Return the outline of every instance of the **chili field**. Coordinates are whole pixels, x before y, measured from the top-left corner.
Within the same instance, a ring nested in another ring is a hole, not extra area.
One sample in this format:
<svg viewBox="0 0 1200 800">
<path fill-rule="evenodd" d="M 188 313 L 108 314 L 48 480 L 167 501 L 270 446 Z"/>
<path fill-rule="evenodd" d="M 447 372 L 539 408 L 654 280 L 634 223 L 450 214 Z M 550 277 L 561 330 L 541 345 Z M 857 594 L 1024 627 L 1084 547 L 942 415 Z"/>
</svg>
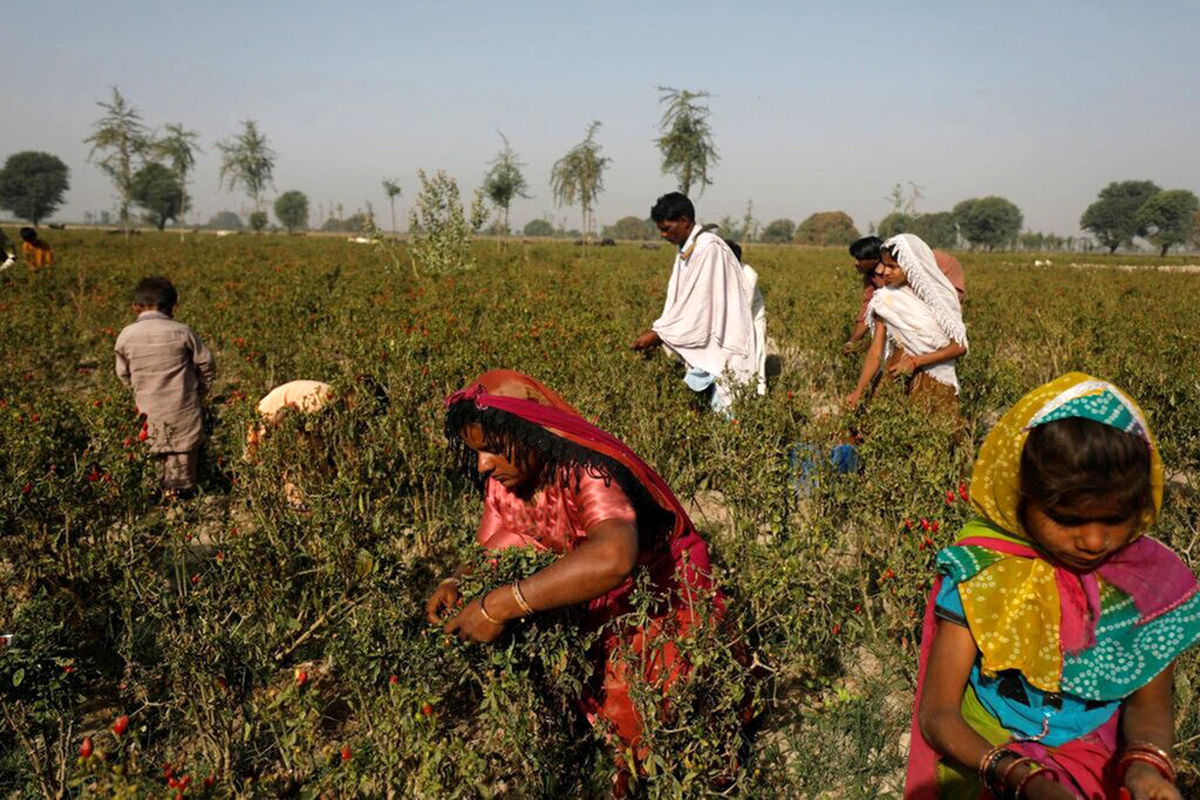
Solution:
<svg viewBox="0 0 1200 800">
<path fill-rule="evenodd" d="M 481 559 L 472 542 L 481 502 L 450 459 L 442 431 L 442 399 L 488 368 L 513 368 L 536 377 L 629 445 L 666 478 L 708 540 L 728 598 L 729 635 L 696 635 L 685 647 L 699 679 L 680 689 L 669 718 L 650 714 L 641 796 L 898 797 L 902 787 L 921 615 L 933 576 L 933 557 L 965 520 L 973 451 L 1000 414 L 1027 390 L 1070 369 L 1110 379 L 1141 402 L 1159 439 L 1170 482 L 1157 533 L 1200 570 L 1200 275 L 1167 268 L 1186 260 L 1120 257 L 1129 270 L 1067 265 L 1034 266 L 1034 254 L 958 254 L 966 270 L 969 353 L 959 364 L 964 428 L 957 434 L 914 412 L 886 385 L 864 412 L 841 412 L 862 358 L 840 354 L 861 299 L 858 279 L 844 251 L 750 244 L 744 258 L 758 270 L 781 369 L 765 397 L 740 398 L 730 422 L 702 410 L 681 381 L 682 369 L 660 354 L 645 359 L 627 347 L 660 311 L 673 254 L 631 243 L 589 249 L 551 241 L 476 241 L 473 270 L 416 277 L 402 245 L 367 245 L 316 237 L 143 234 L 129 239 L 71 230 L 54 233 L 55 267 L 33 274 L 22 263 L 0 276 L 0 629 L 12 637 L 0 653 L 0 791 L 11 797 L 104 796 L 488 797 L 603 796 L 613 775 L 612 753 L 574 704 L 590 676 L 587 638 L 566 614 L 535 618 L 488 649 L 449 641 L 424 620 L 424 599 L 461 560 Z M 169 506 L 158 501 L 132 398 L 113 374 L 114 336 L 131 320 L 131 287 L 145 275 L 168 275 L 180 291 L 176 317 L 196 330 L 217 356 L 218 381 L 206 403 L 207 442 L 198 496 Z M 242 445 L 258 399 L 278 383 L 303 378 L 328 381 L 344 396 L 362 374 L 373 376 L 389 393 L 386 411 L 350 402 L 307 424 L 290 419 L 250 463 Z M 1200 668 L 1193 652 L 1176 670 L 1177 729 L 1184 796 L 1200 794 Z M 822 454 L 848 440 L 858 442 L 859 473 L 837 475 Z M 513 553 L 490 566 L 497 583 L 537 567 L 531 554 Z M 307 510 L 287 503 L 284 475 L 306 493 Z M 730 635 L 751 655 L 751 669 L 730 654 Z M 744 734 L 728 722 L 752 714 Z"/>
</svg>

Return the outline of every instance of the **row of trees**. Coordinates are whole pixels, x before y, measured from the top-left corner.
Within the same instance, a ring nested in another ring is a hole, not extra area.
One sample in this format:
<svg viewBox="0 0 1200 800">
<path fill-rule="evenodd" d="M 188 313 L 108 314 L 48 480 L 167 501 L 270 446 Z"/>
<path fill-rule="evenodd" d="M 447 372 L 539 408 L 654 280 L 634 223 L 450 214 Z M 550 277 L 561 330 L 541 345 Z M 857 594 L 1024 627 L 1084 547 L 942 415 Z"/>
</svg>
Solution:
<svg viewBox="0 0 1200 800">
<path fill-rule="evenodd" d="M 161 230 L 168 221 L 181 219 L 189 208 L 187 191 L 188 177 L 200 149 L 198 132 L 188 129 L 181 123 L 166 124 L 159 130 L 151 130 L 145 123 L 139 110 L 122 95 L 117 87 L 113 87 L 110 100 L 97 102 L 105 113 L 93 124 L 93 133 L 83 141 L 92 146 L 88 157 L 109 177 L 117 191 L 120 224 L 128 230 L 130 208 L 137 205 L 146 211 L 148 219 Z M 260 228 L 267 224 L 262 202 L 265 190 L 271 184 L 277 156 L 254 120 L 243 120 L 241 132 L 215 143 L 221 154 L 220 181 L 231 192 L 241 186 L 253 202 L 251 225 Z"/>
<path fill-rule="evenodd" d="M 1190 190 L 1163 190 L 1150 180 L 1114 181 L 1100 191 L 1098 199 L 1089 206 L 1081 216 L 1080 227 L 1089 231 L 1113 254 L 1120 246 L 1131 246 L 1135 237 L 1145 238 L 1159 248 L 1161 256 L 1165 256 L 1171 247 L 1194 241 L 1200 245 L 1200 199 Z"/>
</svg>

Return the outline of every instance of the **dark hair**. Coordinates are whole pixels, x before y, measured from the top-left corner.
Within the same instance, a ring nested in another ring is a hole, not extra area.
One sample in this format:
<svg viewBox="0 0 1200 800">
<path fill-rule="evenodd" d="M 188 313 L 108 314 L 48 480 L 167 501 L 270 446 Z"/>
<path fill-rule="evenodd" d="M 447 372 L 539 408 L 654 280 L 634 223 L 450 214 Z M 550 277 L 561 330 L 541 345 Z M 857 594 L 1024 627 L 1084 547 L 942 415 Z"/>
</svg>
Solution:
<svg viewBox="0 0 1200 800">
<path fill-rule="evenodd" d="M 34 228 L 30 227 L 21 227 L 19 232 L 22 239 L 26 242 L 32 243 L 36 242 L 38 237 Z"/>
<path fill-rule="evenodd" d="M 639 480 L 620 462 L 553 433 L 512 413 L 492 408 L 479 409 L 473 401 L 465 399 L 454 403 L 446 410 L 445 434 L 451 451 L 462 470 L 481 492 L 484 487 L 484 476 L 478 473 L 475 452 L 463 441 L 462 432 L 466 426 L 474 423 L 481 426 L 485 446 L 489 451 L 502 454 L 512 463 L 528 465 L 531 454 L 535 454 L 540 463 L 535 480 L 541 485 L 551 485 L 557 481 L 564 489 L 574 482 L 577 489 L 584 472 L 609 484 L 614 480 L 627 496 L 637 515 L 639 537 L 643 548 L 674 525 L 674 514 L 657 503 Z"/>
<path fill-rule="evenodd" d="M 849 252 L 854 259 L 860 261 L 880 260 L 881 256 L 881 249 L 884 241 L 878 236 L 861 237 L 849 245 Z"/>
<path fill-rule="evenodd" d="M 651 218 L 656 224 L 663 221 L 671 221 L 686 218 L 695 222 L 695 211 L 693 203 L 683 194 L 679 192 L 670 192 L 659 197 L 651 210 Z"/>
<path fill-rule="evenodd" d="M 1029 433 L 1020 458 L 1020 511 L 1022 518 L 1028 504 L 1034 502 L 1046 509 L 1101 502 L 1106 506 L 1111 505 L 1125 519 L 1138 517 L 1154 504 L 1151 480 L 1151 456 L 1148 443 L 1139 436 L 1090 419 L 1072 417 L 1057 420 L 1034 427 Z"/>
<path fill-rule="evenodd" d="M 173 308 L 178 303 L 178 293 L 172 283 L 165 277 L 147 277 L 139 281 L 134 290 L 133 295 L 134 303 L 143 306 L 166 310 Z"/>
<path fill-rule="evenodd" d="M 729 239 L 724 239 L 724 241 L 740 263 L 742 259 L 742 249 L 737 242 Z"/>
</svg>

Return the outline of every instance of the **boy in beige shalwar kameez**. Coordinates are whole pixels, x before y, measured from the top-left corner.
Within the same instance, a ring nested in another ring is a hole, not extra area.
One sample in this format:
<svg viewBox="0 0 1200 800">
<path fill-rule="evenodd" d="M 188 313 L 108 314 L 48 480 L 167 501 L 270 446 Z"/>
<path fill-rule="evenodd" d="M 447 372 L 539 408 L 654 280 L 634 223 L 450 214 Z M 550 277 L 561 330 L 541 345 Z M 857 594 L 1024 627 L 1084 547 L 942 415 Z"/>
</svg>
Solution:
<svg viewBox="0 0 1200 800">
<path fill-rule="evenodd" d="M 178 296 L 176 290 L 167 278 L 145 278 L 135 287 L 133 308 L 138 320 L 122 329 L 115 343 L 116 373 L 122 382 L 133 389 L 137 406 L 146 418 L 147 442 L 159 461 L 163 488 L 172 493 L 191 490 L 196 486 L 200 446 L 204 440 L 201 398 L 211 387 L 216 375 L 215 359 L 198 335 L 187 326 L 172 319 Z"/>
</svg>

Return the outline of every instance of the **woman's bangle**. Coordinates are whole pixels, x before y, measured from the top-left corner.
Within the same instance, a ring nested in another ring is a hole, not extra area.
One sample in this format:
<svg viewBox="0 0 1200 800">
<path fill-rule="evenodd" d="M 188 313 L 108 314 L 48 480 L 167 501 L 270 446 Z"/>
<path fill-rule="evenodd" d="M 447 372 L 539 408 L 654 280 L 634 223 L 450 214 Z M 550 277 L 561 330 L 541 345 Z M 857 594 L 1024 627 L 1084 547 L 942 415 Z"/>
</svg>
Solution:
<svg viewBox="0 0 1200 800">
<path fill-rule="evenodd" d="M 1139 740 L 1127 743 L 1123 749 L 1124 753 L 1139 752 L 1143 752 L 1151 754 L 1158 757 L 1164 764 L 1168 766 L 1173 774 L 1175 774 L 1174 762 L 1171 756 L 1167 751 L 1151 741 L 1143 740 Z"/>
<path fill-rule="evenodd" d="M 1046 768 L 1038 763 L 1020 782 L 1015 789 L 1012 796 L 1015 800 L 1021 800 L 1024 796 L 1025 790 L 1028 784 L 1033 780 L 1040 778 L 1048 780 L 1058 780 L 1057 773 L 1053 770 Z"/>
<path fill-rule="evenodd" d="M 501 626 L 505 624 L 503 620 L 495 618 L 490 614 L 488 612 L 485 605 L 486 594 L 480 596 L 479 603 L 482 615 L 492 624 L 497 626 Z"/>
<path fill-rule="evenodd" d="M 1001 760 L 1006 757 L 1021 758 L 1020 754 L 1010 748 L 1007 742 L 994 747 L 986 753 L 980 761 L 978 770 L 982 785 L 994 794 L 1001 795 L 996 790 L 996 770 Z"/>
<path fill-rule="evenodd" d="M 1148 764 L 1157 770 L 1165 780 L 1173 784 L 1176 779 L 1176 773 L 1172 764 L 1155 753 L 1140 750 L 1126 751 L 1119 761 L 1117 767 L 1118 782 L 1124 785 L 1125 775 L 1132 762 L 1140 762 Z"/>
<path fill-rule="evenodd" d="M 1009 779 L 1014 771 L 1018 766 L 1023 764 L 1030 765 L 1030 773 L 1035 772 L 1043 767 L 1036 759 L 1028 757 L 1019 757 L 1005 769 L 999 779 L 999 788 L 1005 792 L 1010 791 L 1009 786 Z M 1019 789 L 1012 789 L 1011 797 L 1015 798 L 1019 796 Z M 1018 787 L 1024 783 L 1024 779 L 1018 783 Z M 1029 777 L 1028 773 L 1025 777 Z"/>
<path fill-rule="evenodd" d="M 520 588 L 520 580 L 518 579 L 511 584 L 511 592 L 516 602 L 523 612 L 523 616 L 533 614 L 534 610 L 525 599 Z"/>
</svg>

